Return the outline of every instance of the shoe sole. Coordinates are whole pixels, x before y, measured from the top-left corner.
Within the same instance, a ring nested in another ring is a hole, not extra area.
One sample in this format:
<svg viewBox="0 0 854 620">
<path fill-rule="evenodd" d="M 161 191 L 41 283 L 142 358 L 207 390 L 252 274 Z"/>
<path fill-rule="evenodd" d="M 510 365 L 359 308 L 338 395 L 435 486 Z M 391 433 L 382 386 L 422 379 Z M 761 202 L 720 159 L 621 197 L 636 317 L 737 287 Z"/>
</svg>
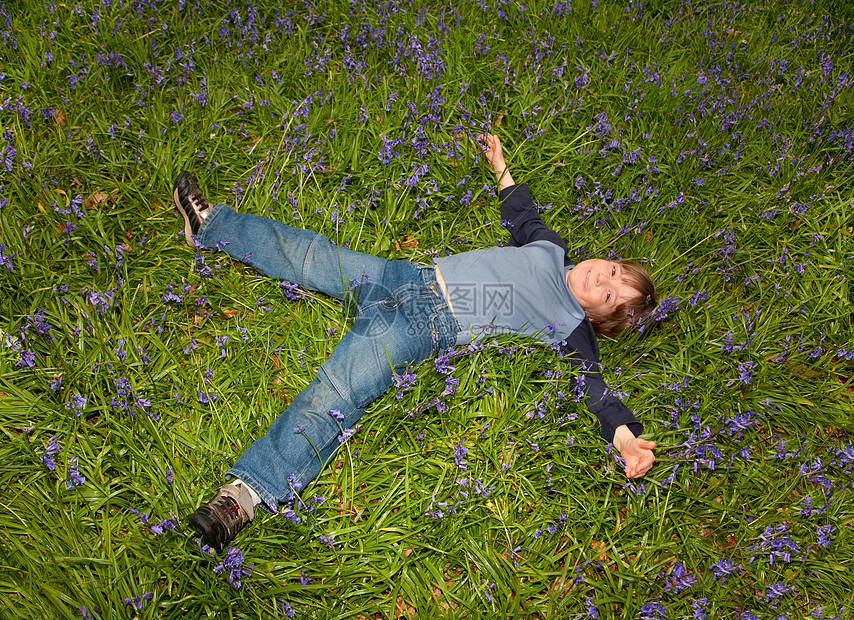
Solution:
<svg viewBox="0 0 854 620">
<path fill-rule="evenodd" d="M 220 553 L 224 545 L 219 544 L 217 533 L 207 522 L 194 513 L 188 516 L 188 521 L 192 527 L 206 545 L 210 547 L 215 553 Z"/>
<path fill-rule="evenodd" d="M 185 225 L 185 237 L 187 242 L 190 247 L 197 247 L 197 245 L 193 239 L 193 234 L 191 225 L 187 214 L 182 206 L 180 201 L 177 186 L 173 190 L 173 199 L 176 206 L 184 219 Z"/>
</svg>

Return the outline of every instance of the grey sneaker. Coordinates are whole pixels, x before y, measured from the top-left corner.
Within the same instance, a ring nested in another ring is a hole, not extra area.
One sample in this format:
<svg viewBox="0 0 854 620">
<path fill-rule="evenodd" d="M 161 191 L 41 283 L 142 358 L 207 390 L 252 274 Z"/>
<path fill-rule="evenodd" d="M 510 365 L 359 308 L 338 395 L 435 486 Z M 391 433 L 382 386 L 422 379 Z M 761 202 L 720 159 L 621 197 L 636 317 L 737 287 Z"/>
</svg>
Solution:
<svg viewBox="0 0 854 620">
<path fill-rule="evenodd" d="M 196 246 L 193 236 L 197 234 L 203 221 L 210 211 L 211 206 L 204 197 L 193 175 L 189 172 L 183 171 L 175 178 L 173 186 L 173 199 L 185 222 L 185 236 L 188 244 L 192 247 Z"/>
<path fill-rule="evenodd" d="M 220 488 L 213 499 L 188 516 L 189 523 L 202 538 L 205 543 L 218 553 L 226 546 L 247 523 L 254 519 L 254 505 L 248 490 L 244 487 L 230 484 Z"/>
</svg>

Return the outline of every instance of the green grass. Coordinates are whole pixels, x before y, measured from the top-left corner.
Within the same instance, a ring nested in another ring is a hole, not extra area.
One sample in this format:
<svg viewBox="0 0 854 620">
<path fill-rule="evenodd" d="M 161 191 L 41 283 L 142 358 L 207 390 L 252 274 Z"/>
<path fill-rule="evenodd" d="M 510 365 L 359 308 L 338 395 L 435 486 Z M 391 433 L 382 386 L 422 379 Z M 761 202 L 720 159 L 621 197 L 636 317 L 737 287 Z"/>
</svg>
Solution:
<svg viewBox="0 0 854 620">
<path fill-rule="evenodd" d="M 852 12 L 847 3 L 538 2 L 245 4 L 113 2 L 80 5 L 28 2 L 0 4 L 0 402 L 3 499 L 0 503 L 0 616 L 11 618 L 281 618 L 291 608 L 299 618 L 573 618 L 598 612 L 600 618 L 851 618 L 853 515 L 852 299 L 854 240 L 852 152 Z M 371 406 L 361 429 L 302 496 L 298 522 L 266 513 L 236 538 L 247 573 L 234 588 L 220 558 L 204 554 L 183 518 L 211 493 L 233 461 L 309 381 L 349 325 L 346 311 L 333 300 L 312 294 L 292 302 L 277 285 L 224 255 L 188 249 L 170 197 L 174 173 L 190 167 L 212 199 L 319 231 L 355 249 L 424 263 L 437 253 L 488 247 L 505 238 L 492 180 L 473 138 L 487 129 L 500 135 L 515 179 L 529 183 L 546 221 L 566 238 L 574 256 L 643 257 L 673 309 L 658 330 L 600 342 L 608 379 L 658 442 L 657 463 L 645 479 L 628 484 L 583 405 L 573 402 L 569 365 L 536 344 L 502 339 L 453 358 L 460 389 L 436 406 L 446 378 L 426 362 L 402 400 L 389 393 Z M 467 447 L 467 470 L 458 470 L 453 446 Z M 75 465 L 86 482 L 67 485 Z M 54 470 L 42 458 L 53 445 Z"/>
</svg>

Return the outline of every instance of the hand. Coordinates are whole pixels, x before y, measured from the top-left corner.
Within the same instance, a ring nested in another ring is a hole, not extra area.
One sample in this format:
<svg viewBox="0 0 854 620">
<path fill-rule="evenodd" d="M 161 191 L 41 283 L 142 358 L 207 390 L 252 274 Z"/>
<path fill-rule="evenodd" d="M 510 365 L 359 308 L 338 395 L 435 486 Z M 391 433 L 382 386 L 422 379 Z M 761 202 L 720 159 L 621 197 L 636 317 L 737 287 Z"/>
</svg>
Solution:
<svg viewBox="0 0 854 620">
<path fill-rule="evenodd" d="M 492 172 L 503 172 L 506 167 L 505 161 L 503 155 L 503 149 L 499 138 L 493 134 L 478 136 L 484 142 L 483 151 Z"/>
<path fill-rule="evenodd" d="M 495 174 L 500 189 L 516 185 L 507 169 L 500 140 L 496 135 L 492 134 L 487 135 L 480 135 L 478 138 L 484 142 L 483 151 L 490 168 Z"/>
<path fill-rule="evenodd" d="M 635 437 L 626 424 L 618 427 L 613 440 L 614 445 L 619 451 L 625 462 L 625 473 L 628 478 L 639 478 L 645 475 L 653 465 L 655 457 L 652 451 L 656 446 L 655 442 L 642 439 Z"/>
</svg>

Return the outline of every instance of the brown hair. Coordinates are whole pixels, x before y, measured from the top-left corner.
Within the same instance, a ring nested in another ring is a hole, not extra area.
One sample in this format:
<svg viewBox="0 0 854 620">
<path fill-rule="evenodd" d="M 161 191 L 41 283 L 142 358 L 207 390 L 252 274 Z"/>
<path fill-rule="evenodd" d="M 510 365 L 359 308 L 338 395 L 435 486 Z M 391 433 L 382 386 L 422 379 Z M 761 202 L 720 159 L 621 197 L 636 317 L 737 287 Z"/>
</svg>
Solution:
<svg viewBox="0 0 854 620">
<path fill-rule="evenodd" d="M 603 336 L 614 336 L 628 327 L 642 323 L 658 305 L 655 283 L 649 273 L 638 262 L 630 260 L 618 261 L 622 267 L 625 280 L 628 284 L 639 291 L 641 295 L 618 305 L 608 317 L 591 319 L 596 334 Z"/>
</svg>

